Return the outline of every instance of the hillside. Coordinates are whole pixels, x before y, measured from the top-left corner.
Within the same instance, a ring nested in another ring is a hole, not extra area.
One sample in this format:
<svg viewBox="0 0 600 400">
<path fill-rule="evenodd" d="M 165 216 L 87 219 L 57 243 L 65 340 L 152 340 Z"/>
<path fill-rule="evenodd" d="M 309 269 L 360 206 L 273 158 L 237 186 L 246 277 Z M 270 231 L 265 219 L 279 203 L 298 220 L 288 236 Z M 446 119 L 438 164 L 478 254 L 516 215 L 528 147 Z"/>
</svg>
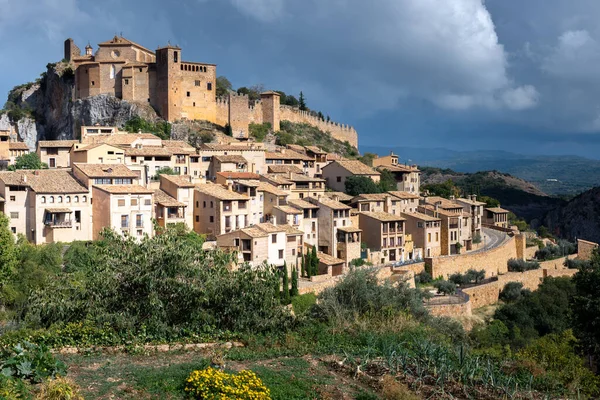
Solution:
<svg viewBox="0 0 600 400">
<path fill-rule="evenodd" d="M 496 170 L 504 172 L 533 183 L 548 195 L 574 196 L 584 191 L 600 185 L 600 161 L 577 156 L 561 156 L 525 155 L 502 151 L 456 151 L 439 148 L 399 148 L 393 147 L 393 151 L 401 156 L 403 160 L 410 158 L 414 163 L 442 168 L 450 168 L 456 171 L 472 173 L 479 171 Z M 388 154 L 390 147 L 361 146 L 361 150 L 383 155 Z"/>
<path fill-rule="evenodd" d="M 488 171 L 473 173 L 467 173 L 457 172 L 450 169 L 444 169 L 429 167 L 420 167 L 422 172 L 421 179 L 422 185 L 443 183 L 450 180 L 458 187 L 463 194 L 475 194 L 492 197 L 500 201 L 502 207 L 511 211 L 530 222 L 537 222 L 549 211 L 563 204 L 563 200 L 549 196 L 531 183 L 508 174 L 495 171 Z"/>
<path fill-rule="evenodd" d="M 543 224 L 549 228 L 551 232 L 557 236 L 566 238 L 570 240 L 581 239 L 597 242 L 600 242 L 600 187 L 597 187 L 581 194 L 562 206 L 550 212 L 543 220 Z"/>
</svg>

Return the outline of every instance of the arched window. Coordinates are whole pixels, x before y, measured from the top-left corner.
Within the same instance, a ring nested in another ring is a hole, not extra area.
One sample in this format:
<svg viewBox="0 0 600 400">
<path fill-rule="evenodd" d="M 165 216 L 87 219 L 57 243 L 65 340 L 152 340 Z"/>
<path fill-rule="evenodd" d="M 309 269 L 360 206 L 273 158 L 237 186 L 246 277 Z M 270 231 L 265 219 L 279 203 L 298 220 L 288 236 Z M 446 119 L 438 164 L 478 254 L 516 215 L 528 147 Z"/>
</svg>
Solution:
<svg viewBox="0 0 600 400">
<path fill-rule="evenodd" d="M 58 196 L 57 201 L 58 203 L 62 203 L 63 202 L 63 198 L 62 196 Z"/>
<path fill-rule="evenodd" d="M 111 65 L 110 72 L 110 79 L 115 79 L 116 72 L 116 68 L 115 65 Z"/>
<path fill-rule="evenodd" d="M 49 198 L 49 203 L 54 203 L 54 198 L 55 197 L 51 196 Z"/>
<path fill-rule="evenodd" d="M 65 201 L 66 203 L 70 203 L 71 202 L 71 198 L 70 196 L 66 196 Z"/>
<path fill-rule="evenodd" d="M 79 196 L 74 196 L 74 203 L 78 203 L 79 201 Z"/>
<path fill-rule="evenodd" d="M 82 197 L 82 201 L 83 203 L 87 202 L 87 196 L 83 195 Z"/>
<path fill-rule="evenodd" d="M 45 196 L 41 196 L 41 203 L 46 203 L 46 197 Z"/>
</svg>

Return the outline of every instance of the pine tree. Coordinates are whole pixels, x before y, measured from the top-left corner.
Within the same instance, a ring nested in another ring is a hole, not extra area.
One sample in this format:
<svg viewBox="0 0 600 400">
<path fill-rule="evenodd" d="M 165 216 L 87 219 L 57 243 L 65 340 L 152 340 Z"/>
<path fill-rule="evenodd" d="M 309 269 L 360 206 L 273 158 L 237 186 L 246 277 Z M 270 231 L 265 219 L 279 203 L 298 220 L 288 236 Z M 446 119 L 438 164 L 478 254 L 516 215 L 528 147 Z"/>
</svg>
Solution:
<svg viewBox="0 0 600 400">
<path fill-rule="evenodd" d="M 312 265 L 311 261 L 312 259 L 310 255 L 310 253 L 309 253 L 304 256 L 304 261 L 306 277 L 310 279 L 313 274 L 312 275 L 313 268 L 312 270 Z"/>
<path fill-rule="evenodd" d="M 299 295 L 298 282 L 298 272 L 297 268 L 294 268 L 292 272 L 291 291 L 290 296 L 291 294 L 291 297 L 297 296 Z"/>
<path fill-rule="evenodd" d="M 305 258 L 304 253 L 301 258 L 301 277 L 305 277 L 306 276 L 305 263 Z"/>
<path fill-rule="evenodd" d="M 299 97 L 299 109 L 303 111 L 306 111 L 307 109 L 304 96 L 302 91 L 301 90 Z"/>
<path fill-rule="evenodd" d="M 290 298 L 289 283 L 288 276 L 287 265 L 284 260 L 283 273 L 283 295 L 282 300 L 283 304 L 287 304 L 286 305 L 290 303 Z"/>
</svg>

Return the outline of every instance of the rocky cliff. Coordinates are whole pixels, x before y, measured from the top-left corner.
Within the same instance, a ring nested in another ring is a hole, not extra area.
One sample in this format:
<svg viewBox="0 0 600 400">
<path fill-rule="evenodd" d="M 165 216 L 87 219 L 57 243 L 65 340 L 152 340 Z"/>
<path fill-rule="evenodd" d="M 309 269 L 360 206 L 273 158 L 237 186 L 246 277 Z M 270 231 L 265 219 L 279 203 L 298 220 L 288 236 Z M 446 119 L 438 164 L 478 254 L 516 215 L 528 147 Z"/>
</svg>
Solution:
<svg viewBox="0 0 600 400">
<path fill-rule="evenodd" d="M 557 236 L 573 240 L 578 239 L 582 239 L 598 243 L 600 240 L 600 186 L 585 192 L 574 198 L 566 204 L 549 212 L 543 220 L 543 224 L 549 228 L 551 232 Z"/>
<path fill-rule="evenodd" d="M 122 126 L 134 116 L 139 116 L 147 120 L 154 120 L 158 119 L 156 112 L 147 104 L 141 104 L 126 102 L 109 95 L 100 95 L 79 100 L 73 101 L 74 81 L 73 69 L 66 62 L 56 64 L 48 64 L 47 69 L 35 83 L 30 83 L 16 87 L 9 93 L 4 112 L 0 120 L 0 124 L 10 123 L 19 137 L 23 141 L 33 150 L 39 140 L 70 139 L 78 138 L 81 126 L 98 124 L 103 125 Z"/>
</svg>

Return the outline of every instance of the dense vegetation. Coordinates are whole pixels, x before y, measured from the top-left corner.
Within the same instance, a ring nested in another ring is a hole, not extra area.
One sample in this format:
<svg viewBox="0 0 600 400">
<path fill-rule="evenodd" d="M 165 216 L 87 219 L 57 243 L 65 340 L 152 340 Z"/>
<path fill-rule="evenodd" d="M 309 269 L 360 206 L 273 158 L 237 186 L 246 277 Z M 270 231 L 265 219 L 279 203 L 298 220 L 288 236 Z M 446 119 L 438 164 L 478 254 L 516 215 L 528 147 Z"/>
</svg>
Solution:
<svg viewBox="0 0 600 400">
<path fill-rule="evenodd" d="M 125 123 L 124 128 L 125 131 L 133 133 L 143 132 L 144 133 L 152 133 L 164 140 L 169 140 L 171 137 L 171 125 L 169 122 L 161 120 L 154 122 L 148 121 L 138 116 L 134 116 L 129 120 Z"/>
<path fill-rule="evenodd" d="M 381 173 L 380 182 L 375 183 L 371 178 L 357 175 L 348 177 L 345 181 L 345 193 L 352 196 L 356 196 L 362 194 L 384 193 L 388 191 L 396 190 L 396 181 L 392 173 L 384 169 Z"/>
<path fill-rule="evenodd" d="M 37 154 L 37 153 L 32 152 L 16 157 L 14 164 L 9 166 L 8 169 L 9 171 L 24 170 L 31 170 L 48 169 L 48 165 L 42 162 Z"/>
<path fill-rule="evenodd" d="M 558 397 L 578 392 L 585 395 L 596 395 L 598 388 L 597 378 L 586 368 L 581 355 L 595 355 L 599 338 L 592 326 L 600 312 L 589 299 L 600 294 L 600 256 L 573 279 L 547 279 L 537 292 L 529 292 L 513 288 L 505 295 L 511 301 L 497 310 L 494 321 L 478 328 L 469 337 L 456 321 L 432 317 L 424 306 L 425 292 L 402 285 L 380 284 L 374 271 L 364 267 L 357 267 L 319 295 L 298 296 L 295 288 L 289 293 L 294 313 L 285 304 L 286 290 L 281 290 L 282 277 L 279 269 L 266 265 L 229 270 L 235 255 L 215 250 L 202 250 L 203 239 L 195 234 L 170 228 L 153 238 L 144 238 L 139 243 L 106 230 L 103 239 L 92 243 L 72 243 L 65 251 L 61 244 L 32 246 L 22 238 L 14 244 L 5 219 L 0 226 L 0 257 L 4 279 L 0 294 L 3 307 L 0 344 L 12 346 L 27 339 L 39 345 L 61 346 L 125 345 L 129 348 L 148 342 L 198 341 L 236 338 L 245 342 L 248 348 L 232 351 L 229 356 L 239 359 L 312 355 L 330 355 L 345 360 L 343 364 L 354 370 L 378 370 L 398 379 L 427 397 L 444 395 L 492 398 L 539 390 Z M 479 271 L 472 271 L 460 281 L 477 282 L 484 278 Z M 570 371 L 563 371 L 562 364 L 571 366 Z M 304 270 L 313 262 L 306 258 Z"/>
</svg>

